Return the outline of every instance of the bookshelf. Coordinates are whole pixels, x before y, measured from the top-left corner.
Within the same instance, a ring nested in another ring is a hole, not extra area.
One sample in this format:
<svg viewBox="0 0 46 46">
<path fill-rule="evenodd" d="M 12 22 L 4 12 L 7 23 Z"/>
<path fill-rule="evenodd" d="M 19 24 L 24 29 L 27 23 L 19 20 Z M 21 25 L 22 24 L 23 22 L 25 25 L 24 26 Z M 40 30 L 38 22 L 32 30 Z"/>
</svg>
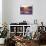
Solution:
<svg viewBox="0 0 46 46">
<path fill-rule="evenodd" d="M 22 34 L 20 35 L 25 36 L 26 32 L 26 28 L 32 26 L 30 25 L 9 25 L 9 29 L 11 31 L 9 31 L 11 36 L 11 34 L 13 35 L 17 34 L 15 35 L 19 35 Z"/>
</svg>

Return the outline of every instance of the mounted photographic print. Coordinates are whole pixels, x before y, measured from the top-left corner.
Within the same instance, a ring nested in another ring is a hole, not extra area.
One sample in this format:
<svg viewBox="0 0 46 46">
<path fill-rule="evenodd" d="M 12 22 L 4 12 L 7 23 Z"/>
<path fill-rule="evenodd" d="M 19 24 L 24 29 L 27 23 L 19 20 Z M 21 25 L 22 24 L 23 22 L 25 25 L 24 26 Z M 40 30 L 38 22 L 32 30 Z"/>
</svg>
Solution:
<svg viewBox="0 0 46 46">
<path fill-rule="evenodd" d="M 26 14 L 29 15 L 27 14 L 32 14 L 32 6 L 29 6 L 25 7 L 20 7 L 20 14 Z"/>
</svg>

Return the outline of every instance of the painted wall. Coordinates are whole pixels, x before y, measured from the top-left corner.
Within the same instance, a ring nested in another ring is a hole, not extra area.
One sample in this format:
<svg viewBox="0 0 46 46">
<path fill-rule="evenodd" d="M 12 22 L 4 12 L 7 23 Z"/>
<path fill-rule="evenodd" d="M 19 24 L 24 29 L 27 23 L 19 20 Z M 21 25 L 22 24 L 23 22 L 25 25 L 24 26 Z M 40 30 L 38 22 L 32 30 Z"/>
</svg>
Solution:
<svg viewBox="0 0 46 46">
<path fill-rule="evenodd" d="M 8 23 L 8 19 L 7 10 L 7 0 L 2 0 L 2 21 L 3 25 L 5 21 L 6 22 Z"/>
<path fill-rule="evenodd" d="M 31 15 L 21 15 L 20 12 L 20 6 L 25 5 L 32 6 L 33 8 L 33 1 L 29 0 L 25 1 L 26 0 L 22 0 L 24 1 L 20 0 L 16 1 L 18 0 L 13 0 L 11 1 L 12 7 L 11 5 L 12 9 L 12 13 L 11 11 L 12 15 L 8 18 L 12 21 L 8 21 L 11 23 L 11 22 L 17 22 L 18 23 L 24 21 L 22 20 L 26 20 L 29 24 L 30 23 L 32 22 L 34 17 L 33 18 L 33 14 Z M 11 18 L 10 19 L 10 17 L 11 17 Z M 15 20 L 16 21 L 14 21 L 14 20 Z"/>
<path fill-rule="evenodd" d="M 41 21 L 43 21 L 45 26 L 46 24 L 46 7 L 45 3 L 46 5 L 46 0 L 6 0 L 2 1 L 4 2 L 4 7 L 3 5 L 4 9 L 4 10 L 3 14 L 4 12 L 3 16 L 4 14 L 3 18 L 5 19 L 2 19 L 8 23 L 12 23 L 15 22 L 13 23 L 17 22 L 18 23 L 24 21 L 22 20 L 26 20 L 29 24 L 34 23 L 34 18 L 35 20 L 36 18 L 39 25 Z M 31 15 L 21 15 L 20 12 L 20 6 L 22 6 L 23 5 L 27 5 L 31 6 L 29 5 L 33 6 L 33 14 Z M 4 16 L 5 16 L 5 17 L 4 18 Z"/>
<path fill-rule="evenodd" d="M 0 27 L 2 27 L 2 0 L 0 0 Z"/>
</svg>

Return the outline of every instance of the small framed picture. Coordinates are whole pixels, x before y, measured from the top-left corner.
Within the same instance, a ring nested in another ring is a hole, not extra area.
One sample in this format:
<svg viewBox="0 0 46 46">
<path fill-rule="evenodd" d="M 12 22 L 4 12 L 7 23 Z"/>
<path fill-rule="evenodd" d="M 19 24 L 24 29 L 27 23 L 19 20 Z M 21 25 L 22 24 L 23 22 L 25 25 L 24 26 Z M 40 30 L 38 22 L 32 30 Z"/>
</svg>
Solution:
<svg viewBox="0 0 46 46">
<path fill-rule="evenodd" d="M 32 14 L 33 10 L 32 6 L 28 6 L 26 7 L 20 7 L 20 14 L 28 14 L 26 15 L 31 14 Z"/>
</svg>

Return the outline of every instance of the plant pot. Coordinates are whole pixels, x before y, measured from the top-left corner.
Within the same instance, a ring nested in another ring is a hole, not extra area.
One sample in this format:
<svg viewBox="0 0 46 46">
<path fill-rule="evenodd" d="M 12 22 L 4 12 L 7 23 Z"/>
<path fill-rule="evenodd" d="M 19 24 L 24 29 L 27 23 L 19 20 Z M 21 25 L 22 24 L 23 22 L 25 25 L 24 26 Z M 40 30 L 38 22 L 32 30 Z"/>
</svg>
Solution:
<svg viewBox="0 0 46 46">
<path fill-rule="evenodd" d="M 0 38 L 0 44 L 4 44 L 4 42 L 5 38 Z"/>
</svg>

